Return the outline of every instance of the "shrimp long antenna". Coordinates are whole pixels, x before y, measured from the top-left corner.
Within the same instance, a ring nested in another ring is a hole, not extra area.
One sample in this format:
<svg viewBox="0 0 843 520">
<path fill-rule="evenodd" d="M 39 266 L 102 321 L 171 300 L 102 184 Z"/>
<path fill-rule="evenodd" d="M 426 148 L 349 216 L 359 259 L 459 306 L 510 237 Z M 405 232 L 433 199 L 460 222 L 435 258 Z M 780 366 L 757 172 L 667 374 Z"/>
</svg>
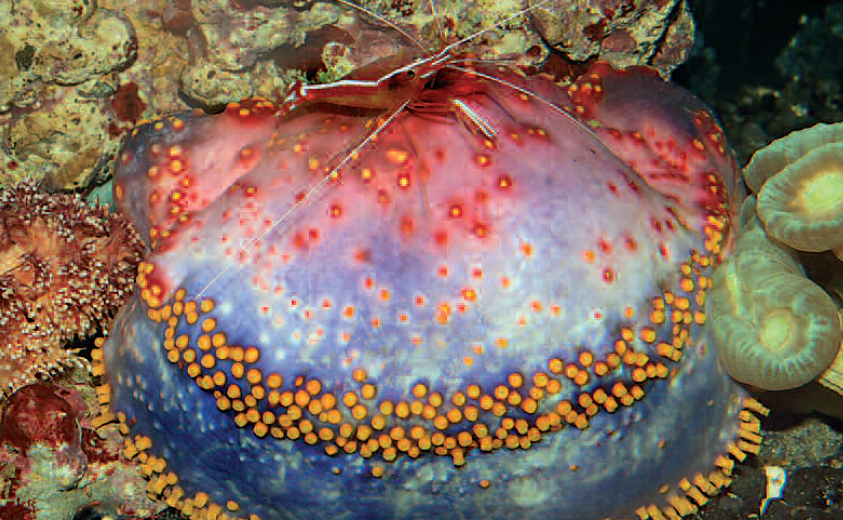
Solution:
<svg viewBox="0 0 843 520">
<path fill-rule="evenodd" d="M 268 235 L 286 220 L 305 203 L 309 200 L 331 180 L 337 177 L 340 169 L 357 156 L 361 149 L 374 139 L 378 135 L 406 108 L 410 101 L 408 100 L 397 109 L 375 130 L 349 152 L 342 161 L 329 172 L 323 179 L 307 192 L 305 196 L 271 224 L 264 232 L 250 241 L 239 254 L 237 259 L 229 261 L 202 289 L 195 297 L 196 301 L 236 263 L 240 260 Z"/>
<path fill-rule="evenodd" d="M 438 13 L 436 7 L 435 0 L 430 0 L 431 13 L 436 24 L 437 30 L 442 41 L 442 43 L 445 43 L 445 36 L 443 28 L 439 20 Z"/>
<path fill-rule="evenodd" d="M 515 19 L 550 2 L 552 0 L 542 0 L 542 1 L 523 10 L 511 15 L 506 18 L 475 33 L 449 45 L 444 48 L 439 54 L 447 54 L 454 48 L 459 46 L 480 36 L 493 29 L 498 28 Z"/>
<path fill-rule="evenodd" d="M 598 141 L 603 146 L 609 151 L 614 153 L 608 143 L 591 128 L 562 107 L 527 89 L 505 80 L 474 70 L 448 64 L 448 68 L 460 71 L 495 82 L 522 93 L 545 104 L 561 114 Z"/>
<path fill-rule="evenodd" d="M 345 0 L 336 0 L 337 2 L 365 13 L 386 25 L 395 30 L 406 38 L 411 41 L 423 51 L 429 50 L 420 42 L 396 24 L 390 21 L 384 17 L 374 12 L 352 2 Z"/>
</svg>

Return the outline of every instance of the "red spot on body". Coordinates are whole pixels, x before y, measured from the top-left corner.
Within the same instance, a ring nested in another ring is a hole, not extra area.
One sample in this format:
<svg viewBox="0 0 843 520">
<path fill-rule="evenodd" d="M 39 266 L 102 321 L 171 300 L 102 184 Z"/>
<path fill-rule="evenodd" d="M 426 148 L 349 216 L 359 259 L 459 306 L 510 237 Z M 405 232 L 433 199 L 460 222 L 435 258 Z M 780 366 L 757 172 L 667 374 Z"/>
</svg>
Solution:
<svg viewBox="0 0 843 520">
<path fill-rule="evenodd" d="M 654 217 L 652 218 L 651 219 L 651 227 L 657 232 L 661 234 L 663 230 L 661 222 Z"/>
<path fill-rule="evenodd" d="M 478 238 L 487 238 L 489 230 L 487 225 L 480 223 L 474 225 L 472 232 Z"/>
<path fill-rule="evenodd" d="M 401 233 L 406 236 L 412 234 L 414 227 L 414 221 L 409 217 L 403 217 L 401 220 L 400 227 Z"/>
</svg>

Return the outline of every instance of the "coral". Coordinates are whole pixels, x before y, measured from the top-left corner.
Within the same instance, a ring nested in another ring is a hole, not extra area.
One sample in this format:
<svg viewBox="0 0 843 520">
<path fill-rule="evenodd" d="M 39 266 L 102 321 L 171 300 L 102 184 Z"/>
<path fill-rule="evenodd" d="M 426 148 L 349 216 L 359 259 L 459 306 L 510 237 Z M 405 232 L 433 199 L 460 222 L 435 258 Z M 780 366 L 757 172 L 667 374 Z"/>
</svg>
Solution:
<svg viewBox="0 0 843 520">
<path fill-rule="evenodd" d="M 130 296 L 136 267 L 143 250 L 142 242 L 123 218 L 104 207 L 88 205 L 77 196 L 49 194 L 41 191 L 32 183 L 23 183 L 12 187 L 0 189 L 0 336 L 3 340 L 0 350 L 0 392 L 7 393 L 34 381 L 39 374 L 48 374 L 76 360 L 63 349 L 66 341 L 92 332 Z"/>
<path fill-rule="evenodd" d="M 820 124 L 806 130 L 792 133 L 757 152 L 745 169 L 746 182 L 758 195 L 758 213 L 769 235 L 798 250 L 815 252 L 831 250 L 843 245 L 843 198 L 840 193 L 843 186 L 843 122 L 832 125 Z"/>
<path fill-rule="evenodd" d="M 551 48 L 575 62 L 584 62 L 598 57 L 619 68 L 635 65 L 649 65 L 657 69 L 662 76 L 669 77 L 672 70 L 684 62 L 693 44 L 694 22 L 685 0 L 654 1 L 648 0 L 633 3 L 609 2 L 602 0 L 554 0 L 544 8 L 536 10 L 534 14 L 539 32 Z"/>
<path fill-rule="evenodd" d="M 781 390 L 799 387 L 815 379 L 828 369 L 838 353 L 841 337 L 837 306 L 821 287 L 808 279 L 795 251 L 769 237 L 757 218 L 753 218 L 740 232 L 735 253 L 714 273 L 711 312 L 719 324 L 713 330 L 720 358 L 729 374 L 739 381 L 767 390 Z M 752 206 L 755 199 L 749 198 L 745 204 Z"/>
<path fill-rule="evenodd" d="M 837 44 L 843 32 L 843 2 L 829 2 L 822 16 L 809 17 L 804 15 L 800 21 L 801 28 L 789 41 L 787 46 L 776 59 L 776 66 L 784 77 L 792 78 L 796 82 L 812 83 L 822 81 L 830 81 L 839 86 L 841 74 L 843 70 L 843 52 Z"/>
<path fill-rule="evenodd" d="M 525 76 L 495 65 L 473 64 L 478 74 L 442 67 L 396 116 L 334 104 L 305 104 L 282 118 L 269 101 L 246 100 L 213 117 L 196 111 L 141 124 L 120 155 L 114 197 L 151 247 L 138 275 L 136 296 L 121 311 L 94 370 L 105 379 L 100 395 L 127 433 L 126 456 L 139 462 L 153 493 L 193 518 L 362 518 L 373 520 L 412 518 L 540 518 L 675 517 L 689 514 L 727 483 L 733 462 L 758 449 L 758 420 L 741 406 L 761 410 L 718 365 L 705 305 L 713 267 L 725 254 L 739 171 L 717 123 L 703 103 L 646 68 L 621 71 L 599 61 L 573 84 L 562 88 L 545 75 Z"/>
<path fill-rule="evenodd" d="M 759 193 L 762 187 L 766 181 L 813 151 L 827 144 L 843 142 L 843 123 L 836 124 L 818 124 L 806 129 L 792 133 L 756 151 L 742 173 L 748 186 L 754 193 Z"/>
<path fill-rule="evenodd" d="M 640 2 L 632 9 L 610 6 L 606 2 L 558 0 L 543 3 L 527 16 L 510 18 L 526 6 L 521 2 L 435 2 L 436 18 L 428 2 L 387 4 L 375 0 L 357 2 L 358 8 L 351 7 L 352 2 L 258 2 L 193 0 L 160 7 L 160 23 L 155 26 L 187 38 L 191 58 L 181 70 L 180 81 L 183 94 L 193 103 L 207 108 L 253 96 L 272 98 L 303 74 L 312 82 L 336 79 L 359 67 L 397 53 L 416 54 L 438 50 L 444 45 L 473 35 L 508 18 L 507 22 L 460 47 L 486 59 L 504 59 L 538 65 L 549 55 L 547 45 L 579 63 L 600 57 L 618 66 L 651 64 L 665 76 L 684 60 L 693 39 L 693 21 L 684 1 Z M 378 17 L 400 28 L 419 44 L 378 20 Z M 142 24 L 148 9 L 144 9 L 133 18 Z M 147 95 L 159 95 L 154 90 L 146 89 Z M 168 61 L 159 58 L 153 62 L 162 64 Z M 526 21 L 533 19 L 535 29 Z"/>
<path fill-rule="evenodd" d="M 5 158 L 6 168 L 0 169 L 0 185 L 11 185 L 20 180 L 36 180 L 50 190 L 68 190 L 88 187 L 90 183 L 105 180 L 113 168 L 113 159 L 121 143 L 122 132 L 131 128 L 135 121 L 121 121 L 118 112 L 105 93 L 93 94 L 82 87 L 48 87 L 41 91 L 38 103 L 26 110 L 14 110 L 5 117 L 0 116 L 0 122 L 11 146 Z M 0 162 L 4 153 L 0 150 Z"/>
<path fill-rule="evenodd" d="M 194 102 L 204 106 L 221 105 L 255 95 L 271 98 L 284 91 L 291 81 L 306 74 L 311 81 L 336 79 L 359 67 L 402 51 L 412 55 L 427 52 L 426 45 L 436 50 L 442 43 L 437 24 L 426 1 L 416 6 L 396 3 L 386 7 L 382 2 L 359 2 L 359 10 L 342 3 L 312 3 L 298 6 L 291 2 L 244 2 L 228 1 L 194 1 L 175 18 L 180 21 L 174 30 L 185 31 L 191 44 L 191 61 L 182 71 L 181 82 L 184 94 Z M 518 2 L 479 3 L 475 2 L 451 3 L 439 5 L 440 25 L 446 28 L 448 38 L 455 40 L 468 36 L 511 16 L 524 7 Z M 490 30 L 468 47 L 486 58 L 505 56 L 529 56 L 532 63 L 539 63 L 546 53 L 538 35 L 528 29 L 524 16 L 506 23 L 506 29 Z M 422 48 L 396 30 L 378 21 L 378 17 L 400 27 L 422 44 Z"/>
<path fill-rule="evenodd" d="M 146 497 L 146 482 L 140 477 L 135 466 L 121 457 L 122 438 L 117 428 L 112 426 L 95 427 L 99 410 L 94 390 L 86 371 L 80 370 L 75 374 L 67 374 L 59 381 L 29 385 L 18 390 L 0 406 L 0 518 L 12 520 L 73 520 L 81 509 L 91 508 L 104 515 L 125 516 L 148 515 L 160 509 Z"/>
<path fill-rule="evenodd" d="M 86 187 L 105 172 L 109 155 L 113 156 L 119 146 L 119 126 L 106 100 L 117 91 L 115 73 L 129 65 L 135 57 L 137 45 L 132 23 L 119 12 L 97 7 L 97 3 L 88 1 L 49 2 L 25 0 L 18 2 L 0 1 L 0 84 L 0 132 L 12 145 L 0 150 L 0 185 L 8 185 L 27 179 L 44 180 L 52 187 L 69 189 Z"/>
<path fill-rule="evenodd" d="M 712 313 L 723 323 L 713 331 L 720 356 L 728 372 L 738 380 L 766 390 L 780 390 L 798 387 L 816 379 L 827 386 L 839 389 L 842 380 L 834 375 L 843 371 L 843 360 L 837 360 L 842 338 L 838 304 L 830 295 L 840 290 L 839 276 L 824 274 L 817 270 L 839 272 L 841 263 L 829 255 L 808 255 L 804 252 L 828 251 L 843 244 L 839 200 L 843 178 L 840 167 L 843 157 L 843 125 L 820 125 L 793 133 L 756 152 L 744 171 L 747 185 L 758 194 L 747 199 L 741 213 L 741 226 L 735 255 L 716 271 Z"/>
<path fill-rule="evenodd" d="M 117 12 L 97 8 L 95 2 L 76 0 L 65 2 L 44 2 L 36 0 L 25 0 L 20 2 L 3 2 L 0 7 L 3 31 L 0 35 L 0 46 L 4 60 L 0 67 L 0 111 L 5 111 L 11 106 L 28 106 L 37 98 L 38 82 L 54 83 L 61 85 L 76 85 L 126 66 L 133 58 L 137 44 L 130 21 Z"/>
<path fill-rule="evenodd" d="M 843 148 L 843 143 L 827 145 L 815 150 L 778 173 L 765 183 L 758 195 L 758 213 L 769 235 L 799 250 L 816 252 L 834 250 L 843 245 Z"/>
</svg>

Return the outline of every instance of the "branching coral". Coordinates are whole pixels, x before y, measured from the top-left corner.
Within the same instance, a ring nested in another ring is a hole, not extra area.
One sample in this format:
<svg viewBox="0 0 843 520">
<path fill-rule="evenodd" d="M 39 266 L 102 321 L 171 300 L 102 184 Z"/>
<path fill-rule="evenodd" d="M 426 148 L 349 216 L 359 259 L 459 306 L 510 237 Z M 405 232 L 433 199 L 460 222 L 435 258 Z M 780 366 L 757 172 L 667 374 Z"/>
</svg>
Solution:
<svg viewBox="0 0 843 520">
<path fill-rule="evenodd" d="M 141 241 L 123 218 L 101 206 L 90 206 L 76 196 L 44 194 L 33 183 L 23 183 L 11 188 L 0 188 L 0 339 L 0 393 L 9 393 L 35 380 L 37 375 L 54 371 L 75 360 L 63 347 L 67 340 L 93 332 L 102 320 L 115 312 L 131 293 L 135 270 L 143 249 Z"/>
</svg>

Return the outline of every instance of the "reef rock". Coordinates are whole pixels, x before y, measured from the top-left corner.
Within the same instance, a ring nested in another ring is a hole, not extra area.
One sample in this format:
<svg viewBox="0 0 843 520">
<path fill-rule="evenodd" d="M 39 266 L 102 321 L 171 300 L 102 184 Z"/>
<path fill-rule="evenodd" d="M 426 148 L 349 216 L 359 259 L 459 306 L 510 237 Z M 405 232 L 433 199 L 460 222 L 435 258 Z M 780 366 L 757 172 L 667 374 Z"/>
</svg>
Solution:
<svg viewBox="0 0 843 520">
<path fill-rule="evenodd" d="M 137 44 L 132 23 L 119 12 L 100 8 L 95 1 L 79 0 L 60 2 L 29 0 L 14 2 L 6 0 L 0 2 L 0 129 L 10 141 L 11 147 L 0 151 L 0 184 L 8 185 L 26 179 L 45 180 L 52 188 L 85 188 L 102 174 L 107 157 L 115 154 L 120 142 L 112 122 L 113 115 L 104 99 L 116 91 L 114 73 L 130 64 L 135 56 Z"/>
<path fill-rule="evenodd" d="M 73 520 L 80 511 L 90 508 L 100 514 L 124 517 L 147 516 L 162 509 L 146 497 L 146 485 L 135 466 L 121 457 L 122 438 L 116 425 L 96 427 L 99 407 L 94 389 L 84 372 L 77 376 L 65 378 L 60 382 L 39 383 L 22 387 L 0 406 L 0 518 L 7 520 Z"/>
<path fill-rule="evenodd" d="M 555 0 L 547 5 L 535 10 L 534 15 L 538 31 L 551 48 L 575 62 L 583 62 L 597 58 L 608 62 L 620 68 L 636 65 L 649 65 L 657 69 L 662 76 L 667 78 L 674 69 L 685 61 L 694 41 L 694 21 L 685 0 L 647 0 L 635 2 L 596 0 Z M 533 0 L 534 5 L 540 2 Z"/>
</svg>

